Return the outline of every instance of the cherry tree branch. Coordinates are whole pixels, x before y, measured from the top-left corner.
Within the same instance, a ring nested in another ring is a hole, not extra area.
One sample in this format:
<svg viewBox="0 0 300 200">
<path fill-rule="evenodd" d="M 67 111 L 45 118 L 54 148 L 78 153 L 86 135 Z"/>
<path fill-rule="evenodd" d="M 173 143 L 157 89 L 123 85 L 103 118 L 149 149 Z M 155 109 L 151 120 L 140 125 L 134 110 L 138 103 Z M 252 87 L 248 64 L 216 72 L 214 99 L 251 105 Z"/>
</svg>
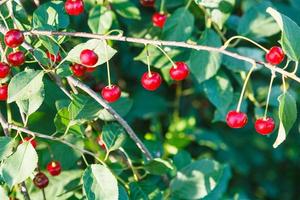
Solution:
<svg viewBox="0 0 300 200">
<path fill-rule="evenodd" d="M 135 38 L 117 35 L 105 35 L 88 33 L 80 32 L 58 32 L 54 31 L 34 30 L 29 31 L 25 31 L 24 34 L 27 35 L 43 35 L 47 36 L 58 35 L 75 37 L 95 39 L 106 40 L 111 40 L 125 42 L 143 44 L 149 44 L 163 46 L 178 47 L 205 51 L 213 52 L 217 52 L 231 57 L 240 60 L 247 62 L 252 64 L 255 63 L 259 64 L 271 70 L 283 75 L 300 83 L 300 78 L 293 73 L 284 70 L 276 66 L 271 65 L 265 62 L 257 61 L 252 58 L 240 55 L 236 53 L 226 50 L 222 48 L 194 44 L 183 42 L 157 40 L 155 40 L 140 38 Z"/>
</svg>

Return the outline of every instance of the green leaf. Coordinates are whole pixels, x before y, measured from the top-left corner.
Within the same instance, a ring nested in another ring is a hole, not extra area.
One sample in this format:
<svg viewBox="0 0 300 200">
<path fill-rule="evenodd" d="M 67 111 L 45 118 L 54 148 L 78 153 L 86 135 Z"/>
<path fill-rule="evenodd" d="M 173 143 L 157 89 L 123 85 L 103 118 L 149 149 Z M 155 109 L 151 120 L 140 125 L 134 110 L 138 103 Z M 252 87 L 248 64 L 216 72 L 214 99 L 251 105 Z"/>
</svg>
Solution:
<svg viewBox="0 0 300 200">
<path fill-rule="evenodd" d="M 119 196 L 118 200 L 129 200 L 128 194 L 127 193 L 124 187 L 120 185 L 118 185 L 119 195 Z"/>
<path fill-rule="evenodd" d="M 56 74 L 63 78 L 66 77 L 73 75 L 73 72 L 72 72 L 70 67 L 68 63 L 62 63 L 56 71 Z"/>
<path fill-rule="evenodd" d="M 64 9 L 64 2 L 62 1 L 54 1 L 46 3 L 45 3 L 41 5 L 34 11 L 33 16 L 32 22 L 33 26 L 33 29 L 40 29 L 40 28 L 44 30 L 58 30 L 60 29 L 67 28 L 69 24 L 69 17 L 66 13 Z"/>
<path fill-rule="evenodd" d="M 154 158 L 154 159 L 147 163 L 143 166 L 145 170 L 146 170 L 152 174 L 157 175 L 162 175 L 170 172 L 175 169 L 174 168 L 173 165 L 169 162 L 160 158 Z"/>
<path fill-rule="evenodd" d="M 192 162 L 192 158 L 189 152 L 183 150 L 179 152 L 174 156 L 173 160 L 174 164 L 179 171 L 181 169 Z"/>
<path fill-rule="evenodd" d="M 296 102 L 292 95 L 291 95 L 288 93 L 284 93 L 278 97 L 279 104 L 279 108 L 278 113 L 280 122 L 277 139 L 273 145 L 274 148 L 277 148 L 284 140 L 285 142 L 286 137 L 293 126 L 297 118 L 297 109 Z"/>
<path fill-rule="evenodd" d="M 116 150 L 121 147 L 124 142 L 126 138 L 126 134 L 124 128 L 123 130 L 122 126 L 117 123 L 110 123 L 105 125 L 104 124 L 102 131 L 102 136 L 101 134 L 102 139 L 105 144 L 106 148 L 108 151 L 112 151 Z"/>
<path fill-rule="evenodd" d="M 138 8 L 129 0 L 114 0 L 112 3 L 113 8 L 115 9 L 118 14 L 125 18 L 134 19 L 138 20 L 141 19 L 140 12 Z"/>
<path fill-rule="evenodd" d="M 25 143 L 20 144 L 17 149 L 15 153 L 7 159 L 5 161 L 2 168 L 2 175 L 5 181 L 10 187 L 11 188 L 16 184 L 20 183 L 26 180 L 34 171 L 37 166 L 38 158 L 37 154 L 35 150 L 32 145 L 28 142 L 23 142 Z"/>
<path fill-rule="evenodd" d="M 88 167 L 85 171 L 83 175 L 83 187 L 86 194 L 88 200 L 118 200 L 119 193 L 118 188 L 118 184 L 116 179 L 110 171 L 109 169 L 104 166 L 97 164 L 93 164 Z"/>
<path fill-rule="evenodd" d="M 130 199 L 133 200 L 149 200 L 147 195 L 143 190 L 137 183 L 133 182 L 132 181 L 129 185 L 130 189 Z"/>
<path fill-rule="evenodd" d="M 81 63 L 80 58 L 80 54 L 82 50 L 87 49 L 93 50 L 97 55 L 98 57 L 98 62 L 92 67 L 95 67 L 104 63 L 107 61 L 105 51 L 105 45 L 107 49 L 107 57 L 109 61 L 114 55 L 115 55 L 117 51 L 109 46 L 105 41 L 96 39 L 92 39 L 90 40 L 89 40 L 85 43 L 80 44 L 74 47 L 68 54 L 66 58 L 66 60 L 67 60 L 74 63 Z"/>
<path fill-rule="evenodd" d="M 167 20 L 165 25 L 163 29 L 163 37 L 165 40 L 184 41 L 185 41 L 190 38 L 194 25 L 194 17 L 190 12 L 189 10 L 184 7 L 180 8 L 178 8 Z"/>
<path fill-rule="evenodd" d="M 280 30 L 274 19 L 264 11 L 272 4 L 269 2 L 263 2 L 254 6 L 245 13 L 240 20 L 237 30 L 240 35 L 244 35 L 244 36 L 252 38 L 259 37 L 268 37 L 273 35 L 279 32 Z"/>
<path fill-rule="evenodd" d="M 40 70 L 35 70 L 30 69 L 23 71 L 15 75 L 11 80 L 8 87 L 8 103 L 11 103 L 15 101 L 21 100 L 25 100 L 30 98 L 34 95 L 40 91 L 43 86 L 43 81 L 42 81 L 44 74 L 44 72 Z"/>
<path fill-rule="evenodd" d="M 4 160 L 5 159 L 13 153 L 14 141 L 12 138 L 8 137 L 0 137 L 0 161 Z"/>
<path fill-rule="evenodd" d="M 220 2 L 218 8 L 216 9 L 211 10 L 211 20 L 221 29 L 222 29 L 224 24 L 230 16 L 231 12 L 232 12 L 235 5 L 235 0 L 224 0 Z"/>
<path fill-rule="evenodd" d="M 203 51 L 194 51 L 191 53 L 190 60 L 190 66 L 191 72 L 196 78 L 199 84 L 209 79 L 215 75 L 219 69 L 219 68 L 221 64 L 221 56 L 219 53 Z M 213 30 L 209 29 L 208 29 L 203 32 L 202 37 L 199 42 L 200 45 L 206 45 L 210 46 L 217 47 L 221 46 L 221 41 L 219 37 Z"/>
<path fill-rule="evenodd" d="M 49 59 L 44 51 L 38 48 L 35 48 L 33 51 L 34 57 L 44 66 L 50 66 L 51 62 L 50 64 L 50 59 Z"/>
<path fill-rule="evenodd" d="M 10 197 L 9 199 L 7 192 L 2 188 L 4 187 L 0 187 L 0 199 L 3 200 L 10 200 Z"/>
<path fill-rule="evenodd" d="M 207 8 L 218 8 L 221 1 L 222 0 L 194 0 L 196 4 L 198 4 Z"/>
<path fill-rule="evenodd" d="M 282 32 L 280 43 L 284 51 L 291 60 L 295 61 L 299 61 L 300 57 L 300 27 L 292 20 L 288 17 L 282 14 L 270 7 L 266 10 L 276 21 Z"/>
<path fill-rule="evenodd" d="M 89 13 L 88 24 L 93 33 L 101 34 L 105 34 L 111 28 L 113 20 L 113 11 L 112 11 L 108 9 L 104 6 L 96 5 Z"/>
</svg>

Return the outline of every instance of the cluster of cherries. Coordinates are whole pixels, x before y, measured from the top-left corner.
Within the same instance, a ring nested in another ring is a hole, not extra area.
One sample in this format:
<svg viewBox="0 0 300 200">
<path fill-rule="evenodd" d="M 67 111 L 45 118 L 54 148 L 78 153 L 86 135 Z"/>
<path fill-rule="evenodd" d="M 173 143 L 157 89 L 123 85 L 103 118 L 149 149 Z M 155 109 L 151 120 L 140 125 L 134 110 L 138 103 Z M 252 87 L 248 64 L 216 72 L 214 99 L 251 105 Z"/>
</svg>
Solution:
<svg viewBox="0 0 300 200">
<path fill-rule="evenodd" d="M 34 185 L 39 188 L 42 189 L 46 187 L 49 183 L 49 180 L 45 173 L 39 171 L 35 176 L 33 180 Z M 50 175 L 53 176 L 58 176 L 61 172 L 62 169 L 61 166 L 60 162 L 52 160 L 48 163 L 46 168 Z M 29 141 L 34 148 L 38 147 L 37 146 L 37 144 L 36 140 L 30 137 L 26 137 L 25 136 L 24 141 Z M 22 141 L 21 141 L 20 144 L 24 142 Z"/>
<path fill-rule="evenodd" d="M 229 127 L 234 128 L 242 128 L 247 124 L 248 120 L 247 114 L 239 111 L 234 110 L 230 111 L 229 111 L 226 117 L 226 121 Z M 272 117 L 264 117 L 260 118 L 255 121 L 255 128 L 256 132 L 262 135 L 266 135 L 270 134 L 274 131 L 275 127 L 275 123 Z M 267 53 L 265 57 L 267 62 L 273 65 L 277 65 L 281 63 L 284 59 L 285 55 L 283 51 L 280 47 L 274 46 Z"/>
</svg>

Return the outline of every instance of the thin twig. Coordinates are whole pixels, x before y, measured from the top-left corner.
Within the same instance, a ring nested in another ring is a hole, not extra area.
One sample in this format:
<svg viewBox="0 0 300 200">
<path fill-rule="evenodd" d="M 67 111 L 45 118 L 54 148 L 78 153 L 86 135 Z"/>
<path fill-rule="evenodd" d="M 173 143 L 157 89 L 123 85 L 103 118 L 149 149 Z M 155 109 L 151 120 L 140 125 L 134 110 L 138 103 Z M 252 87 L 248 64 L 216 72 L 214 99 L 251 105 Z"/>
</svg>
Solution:
<svg viewBox="0 0 300 200">
<path fill-rule="evenodd" d="M 25 200 L 31 200 L 30 196 L 29 195 L 28 190 L 24 181 L 23 183 L 22 181 L 21 186 L 21 192 L 23 195 Z"/>
<path fill-rule="evenodd" d="M 9 136 L 9 131 L 8 127 L 7 122 L 2 113 L 0 111 L 0 123 L 3 129 L 3 131 L 5 135 L 5 136 Z"/>
</svg>

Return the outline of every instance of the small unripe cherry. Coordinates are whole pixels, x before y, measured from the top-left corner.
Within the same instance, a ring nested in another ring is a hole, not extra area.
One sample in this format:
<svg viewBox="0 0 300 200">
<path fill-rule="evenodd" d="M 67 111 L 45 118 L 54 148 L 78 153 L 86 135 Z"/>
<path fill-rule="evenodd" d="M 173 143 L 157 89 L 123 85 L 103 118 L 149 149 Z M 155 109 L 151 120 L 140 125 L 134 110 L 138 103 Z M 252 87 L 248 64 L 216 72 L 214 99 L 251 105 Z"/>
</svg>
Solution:
<svg viewBox="0 0 300 200">
<path fill-rule="evenodd" d="M 242 128 L 247 124 L 248 120 L 248 118 L 246 114 L 242 112 L 239 112 L 235 110 L 231 110 L 233 111 L 229 111 L 226 117 L 226 121 L 228 126 L 232 128 Z"/>
<path fill-rule="evenodd" d="M 17 51 L 15 52 L 11 52 L 7 57 L 7 61 L 8 61 L 10 65 L 15 66 L 22 66 L 20 65 L 24 64 L 25 60 L 25 55 L 23 51 Z"/>
<path fill-rule="evenodd" d="M 182 62 L 176 62 L 174 67 L 173 65 L 172 68 L 171 67 L 169 74 L 170 72 L 170 77 L 174 80 L 179 81 L 184 80 L 189 74 L 189 69 L 186 63 Z"/>
<path fill-rule="evenodd" d="M 30 141 L 31 145 L 35 148 L 36 148 L 37 144 L 36 140 L 31 138 L 32 137 L 26 137 L 25 136 L 24 141 Z M 20 143 L 21 144 L 24 142 L 21 140 Z"/>
<path fill-rule="evenodd" d="M 255 124 L 255 128 L 256 132 L 262 135 L 267 135 L 273 132 L 275 128 L 275 124 L 274 120 L 270 117 L 266 117 L 268 118 L 261 118 L 256 120 Z"/>
<path fill-rule="evenodd" d="M 9 47 L 14 48 L 20 46 L 24 41 L 24 36 L 22 32 L 20 30 L 16 29 L 11 29 L 13 30 L 10 30 L 6 33 L 4 38 L 5 44 Z"/>
<path fill-rule="evenodd" d="M 49 59 L 54 63 L 59 63 L 61 60 L 61 56 L 59 52 L 58 52 L 56 56 L 52 54 L 48 51 L 47 50 L 46 54 Z"/>
<path fill-rule="evenodd" d="M 274 46 L 267 52 L 266 57 L 266 61 L 271 64 L 273 65 L 277 65 L 281 63 L 284 59 L 285 55 L 283 51 L 280 47 L 276 46 Z"/>
<path fill-rule="evenodd" d="M 61 172 L 61 166 L 60 162 L 56 161 L 52 161 L 48 163 L 47 166 L 47 171 L 53 176 L 58 176 Z"/>
<path fill-rule="evenodd" d="M 146 7 L 154 7 L 155 1 L 156 0 L 140 0 L 141 5 L 142 5 Z"/>
<path fill-rule="evenodd" d="M 4 78 L 8 76 L 10 72 L 10 68 L 8 64 L 1 62 L 0 63 L 0 78 Z"/>
<path fill-rule="evenodd" d="M 66 13 L 70 15 L 75 16 L 79 15 L 84 12 L 84 4 L 83 0 L 67 0 L 65 4 L 65 9 Z"/>
<path fill-rule="evenodd" d="M 167 15 L 163 13 L 161 13 L 157 12 L 153 14 L 152 18 L 152 22 L 154 26 L 161 28 L 163 28 L 167 19 Z"/>
<path fill-rule="evenodd" d="M 8 85 L 6 84 L 2 84 L 4 85 L 0 85 L 0 101 L 6 101 L 8 97 Z"/>
<path fill-rule="evenodd" d="M 88 49 L 86 49 L 81 52 L 80 57 L 81 64 L 88 66 L 94 66 L 98 61 L 98 57 L 96 53 L 92 50 Z"/>
<path fill-rule="evenodd" d="M 42 189 L 44 189 L 49 184 L 49 180 L 47 176 L 42 172 L 38 172 L 35 176 L 33 180 L 34 185 L 39 188 Z"/>
<path fill-rule="evenodd" d="M 74 75 L 78 77 L 82 77 L 84 75 L 86 71 L 86 67 L 80 64 L 74 64 L 71 66 L 71 70 L 72 70 Z"/>
<path fill-rule="evenodd" d="M 159 88 L 162 82 L 162 79 L 159 73 L 155 72 L 146 72 L 142 75 L 141 82 L 142 85 L 146 90 L 153 91 Z"/>
<path fill-rule="evenodd" d="M 101 94 L 102 98 L 106 100 L 107 102 L 112 103 L 116 101 L 120 98 L 121 94 L 121 90 L 118 86 L 114 85 L 109 85 L 111 86 L 107 86 L 102 89 Z"/>
</svg>

